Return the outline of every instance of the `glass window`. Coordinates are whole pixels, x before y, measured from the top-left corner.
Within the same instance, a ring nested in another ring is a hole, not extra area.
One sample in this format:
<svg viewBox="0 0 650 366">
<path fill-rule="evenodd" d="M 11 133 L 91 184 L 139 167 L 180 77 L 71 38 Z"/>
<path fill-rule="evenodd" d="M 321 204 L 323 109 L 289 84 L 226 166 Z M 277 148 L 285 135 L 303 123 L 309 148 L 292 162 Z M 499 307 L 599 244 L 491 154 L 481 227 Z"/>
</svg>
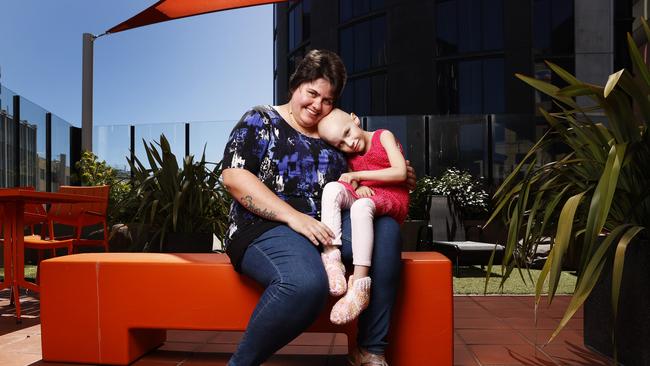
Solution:
<svg viewBox="0 0 650 366">
<path fill-rule="evenodd" d="M 371 30 L 370 33 L 371 37 L 370 42 L 370 50 L 371 54 L 370 67 L 376 67 L 381 66 L 386 64 L 386 21 L 385 17 L 379 17 L 372 20 L 370 26 Z"/>
<path fill-rule="evenodd" d="M 354 61 L 353 72 L 364 70 L 367 70 L 370 66 L 370 26 L 369 22 L 364 22 L 354 26 Z"/>
<path fill-rule="evenodd" d="M 343 61 L 345 65 L 347 72 L 349 73 L 353 72 L 354 68 L 354 27 L 349 27 L 341 30 L 339 34 L 339 54 Z"/>
<path fill-rule="evenodd" d="M 352 111 L 359 115 L 363 116 L 371 114 L 371 97 L 370 78 L 363 78 L 355 81 L 354 96 L 354 108 Z"/>
<path fill-rule="evenodd" d="M 290 9 L 288 14 L 289 28 L 289 50 L 291 51 L 300 46 L 300 44 L 309 39 L 311 32 L 311 0 L 305 0 L 295 3 Z"/>
<path fill-rule="evenodd" d="M 353 14 L 352 7 L 353 2 L 350 0 L 340 0 L 339 3 L 339 10 L 340 22 L 344 22 L 352 18 Z"/>
<path fill-rule="evenodd" d="M 371 108 L 369 115 L 387 115 L 386 104 L 386 91 L 387 75 L 377 75 L 372 77 L 371 82 L 371 89 L 372 93 Z"/>
<path fill-rule="evenodd" d="M 466 53 L 491 50 L 498 50 L 503 48 L 503 0 L 438 0 L 437 5 L 436 25 L 438 54 L 442 56 L 458 53 Z"/>
<path fill-rule="evenodd" d="M 502 0 L 483 0 L 482 28 L 483 46 L 483 50 L 488 50 L 503 49 L 503 7 Z"/>
<path fill-rule="evenodd" d="M 439 114 L 471 114 L 494 113 L 504 113 L 505 106 L 504 60 L 500 58 L 491 58 L 480 60 L 467 60 L 439 62 L 437 66 L 437 87 L 440 92 L 437 95 Z"/>
<path fill-rule="evenodd" d="M 354 80 L 349 80 L 348 80 L 341 96 L 338 102 L 340 108 L 346 111 L 354 111 Z"/>
<path fill-rule="evenodd" d="M 339 54 L 342 58 L 346 66 L 347 71 L 351 74 L 368 70 L 368 69 L 382 66 L 386 64 L 386 16 L 379 16 L 363 22 L 358 23 L 340 30 L 339 35 Z"/>
<path fill-rule="evenodd" d="M 457 102 L 458 98 L 457 73 L 457 66 L 456 62 L 447 61 L 445 62 L 438 62 L 437 67 L 437 89 L 438 91 L 437 96 L 438 114 L 449 114 L 458 113 L 458 109 Z"/>
<path fill-rule="evenodd" d="M 437 4 L 437 37 L 438 55 L 444 55 L 458 52 L 457 51 L 458 36 L 457 27 L 457 5 L 455 0 L 450 1 L 442 1 Z"/>
<path fill-rule="evenodd" d="M 377 115 L 386 115 L 386 80 L 387 78 L 385 74 L 368 77 L 360 78 L 349 80 L 339 101 L 339 105 L 343 110 L 353 112 L 360 116 Z"/>
<path fill-rule="evenodd" d="M 574 49 L 574 0 L 534 0 L 533 7 L 533 43 L 537 53 L 542 54 L 553 54 L 557 55 L 568 54 L 572 54 Z"/>
<path fill-rule="evenodd" d="M 370 11 L 370 0 L 346 0 L 352 2 L 353 10 L 353 16 L 355 17 L 366 14 Z"/>
<path fill-rule="evenodd" d="M 469 114 L 480 113 L 482 108 L 481 109 L 482 78 L 481 61 L 460 61 L 458 67 L 458 81 L 459 89 L 458 93 L 459 101 L 459 113 L 464 114 Z"/>
<path fill-rule="evenodd" d="M 292 50 L 296 48 L 301 42 L 303 38 L 302 31 L 302 19 L 301 14 L 302 10 L 302 6 L 299 2 L 297 5 L 290 9 L 288 19 L 289 17 L 289 49 Z"/>
<path fill-rule="evenodd" d="M 310 38 L 311 28 L 311 0 L 302 0 L 302 37 L 301 41 L 305 40 Z"/>
<path fill-rule="evenodd" d="M 482 113 L 503 113 L 505 110 L 505 103 L 504 72 L 504 60 L 500 58 L 496 58 L 492 59 L 487 59 L 483 61 L 483 104 Z"/>
<path fill-rule="evenodd" d="M 480 0 L 458 0 L 458 16 L 457 20 L 459 24 L 459 52 L 471 52 L 481 50 L 481 17 Z"/>
<path fill-rule="evenodd" d="M 341 22 L 345 22 L 351 19 L 365 15 L 373 11 L 379 10 L 385 8 L 385 0 L 339 0 L 339 14 Z"/>
</svg>

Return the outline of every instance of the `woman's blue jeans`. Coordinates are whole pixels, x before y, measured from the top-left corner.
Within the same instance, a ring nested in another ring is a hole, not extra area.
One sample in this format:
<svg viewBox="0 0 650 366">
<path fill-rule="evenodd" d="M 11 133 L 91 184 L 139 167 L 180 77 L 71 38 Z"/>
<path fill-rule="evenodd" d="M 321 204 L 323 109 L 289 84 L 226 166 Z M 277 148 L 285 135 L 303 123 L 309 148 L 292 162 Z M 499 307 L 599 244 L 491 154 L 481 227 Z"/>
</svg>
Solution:
<svg viewBox="0 0 650 366">
<path fill-rule="evenodd" d="M 241 265 L 242 272 L 266 288 L 252 315 L 242 340 L 229 362 L 228 366 L 257 366 L 308 328 L 323 309 L 328 297 L 328 282 L 318 248 L 305 238 L 285 225 L 269 230 L 256 239 L 245 252 Z M 399 282 L 401 263 L 399 226 L 391 217 L 380 217 L 375 220 L 375 237 L 370 275 L 372 279 L 371 300 L 369 307 L 359 317 L 358 344 L 373 353 L 383 354 L 389 328 L 391 311 L 394 303 Z M 345 211 L 342 218 L 342 252 L 344 263 L 352 263 L 351 236 L 349 213 Z"/>
</svg>

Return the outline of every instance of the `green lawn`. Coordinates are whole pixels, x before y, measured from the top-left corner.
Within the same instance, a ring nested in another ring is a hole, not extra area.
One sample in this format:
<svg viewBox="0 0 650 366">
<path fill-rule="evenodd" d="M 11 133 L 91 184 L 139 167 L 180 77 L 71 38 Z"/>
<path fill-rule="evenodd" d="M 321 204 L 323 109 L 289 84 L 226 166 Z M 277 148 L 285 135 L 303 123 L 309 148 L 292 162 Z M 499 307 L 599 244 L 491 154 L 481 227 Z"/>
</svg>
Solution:
<svg viewBox="0 0 650 366">
<path fill-rule="evenodd" d="M 522 269 L 523 279 L 519 272 L 515 269 L 505 283 L 503 289 L 499 288 L 501 277 L 501 266 L 494 265 L 492 269 L 492 273 L 486 294 L 534 294 L 535 290 L 535 284 L 530 279 L 526 271 Z M 485 281 L 487 266 L 482 270 L 479 265 L 469 267 L 461 267 L 457 276 L 454 272 L 453 285 L 455 294 L 484 294 Z M 576 277 L 572 272 L 564 271 L 561 276 L 556 294 L 572 294 L 576 283 Z M 540 270 L 531 270 L 532 279 L 536 279 L 539 274 Z"/>
<path fill-rule="evenodd" d="M 25 267 L 25 278 L 29 280 L 30 281 L 35 281 L 36 275 L 36 265 L 30 265 L 26 264 Z M 0 275 L 4 281 L 4 267 L 0 267 Z"/>
</svg>

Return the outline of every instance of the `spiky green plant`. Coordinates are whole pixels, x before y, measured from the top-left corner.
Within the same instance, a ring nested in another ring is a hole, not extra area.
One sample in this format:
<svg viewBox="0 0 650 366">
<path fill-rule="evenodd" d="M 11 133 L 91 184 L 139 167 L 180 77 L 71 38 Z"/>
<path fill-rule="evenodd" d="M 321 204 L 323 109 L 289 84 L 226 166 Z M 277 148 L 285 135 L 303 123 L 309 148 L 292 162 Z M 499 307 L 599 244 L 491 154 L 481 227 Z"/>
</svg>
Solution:
<svg viewBox="0 0 650 366">
<path fill-rule="evenodd" d="M 554 238 L 554 244 L 546 262 L 536 281 L 536 306 L 547 282 L 548 299 L 551 303 L 558 285 L 563 261 L 568 251 L 579 253 L 578 278 L 573 296 L 559 325 L 549 340 L 554 338 L 585 301 L 604 270 L 612 270 L 612 308 L 616 317 L 626 247 L 636 236 L 648 234 L 644 230 L 650 227 L 650 143 L 648 135 L 648 124 L 650 120 L 650 71 L 644 62 L 632 37 L 628 35 L 628 45 L 635 74 L 623 69 L 611 75 L 604 86 L 582 82 L 555 64 L 546 63 L 567 85 L 560 87 L 522 75 L 516 77 L 553 99 L 556 112 L 540 110 L 549 125 L 549 130 L 534 146 L 499 188 L 495 195 L 496 203 L 491 220 L 501 213 L 508 223 L 508 238 L 504 254 L 505 281 L 516 267 L 524 277 L 527 255 L 536 250 L 536 246 L 542 237 L 549 236 Z M 537 160 L 559 144 L 567 147 L 568 153 L 554 161 L 544 162 Z M 650 27 L 643 21 L 646 36 L 650 39 Z M 604 116 L 606 122 L 600 123 L 594 120 L 597 115 Z M 612 260 L 613 268 L 604 268 L 608 259 Z M 586 102 L 577 102 L 575 97 L 582 97 Z"/>
<path fill-rule="evenodd" d="M 195 162 L 192 154 L 183 158 L 183 166 L 179 167 L 176 157 L 172 152 L 170 145 L 165 136 L 161 134 L 159 142 L 143 143 L 149 165 L 147 168 L 136 156 L 133 160 L 127 159 L 133 173 L 131 202 L 138 202 L 131 221 L 139 224 L 143 227 L 151 228 L 154 240 L 158 242 L 160 250 L 168 233 L 212 233 L 223 240 L 227 226 L 228 212 L 231 200 L 230 196 L 220 182 L 221 169 L 220 164 L 205 162 L 205 149 L 199 161 Z M 146 243 L 143 251 L 154 250 L 151 243 Z M 211 170 L 207 165 L 214 165 Z"/>
</svg>

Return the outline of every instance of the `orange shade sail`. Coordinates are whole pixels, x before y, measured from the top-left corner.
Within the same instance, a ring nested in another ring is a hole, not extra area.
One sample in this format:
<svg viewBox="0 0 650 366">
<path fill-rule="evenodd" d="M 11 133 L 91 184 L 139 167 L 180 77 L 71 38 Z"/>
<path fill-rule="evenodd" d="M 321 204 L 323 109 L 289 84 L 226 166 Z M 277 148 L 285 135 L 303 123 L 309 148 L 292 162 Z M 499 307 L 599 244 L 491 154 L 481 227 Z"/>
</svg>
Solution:
<svg viewBox="0 0 650 366">
<path fill-rule="evenodd" d="M 109 29 L 106 33 L 115 33 L 134 28 L 175 19 L 214 12 L 238 8 L 282 2 L 288 1 L 286 0 L 162 0 L 129 19 Z"/>
</svg>

